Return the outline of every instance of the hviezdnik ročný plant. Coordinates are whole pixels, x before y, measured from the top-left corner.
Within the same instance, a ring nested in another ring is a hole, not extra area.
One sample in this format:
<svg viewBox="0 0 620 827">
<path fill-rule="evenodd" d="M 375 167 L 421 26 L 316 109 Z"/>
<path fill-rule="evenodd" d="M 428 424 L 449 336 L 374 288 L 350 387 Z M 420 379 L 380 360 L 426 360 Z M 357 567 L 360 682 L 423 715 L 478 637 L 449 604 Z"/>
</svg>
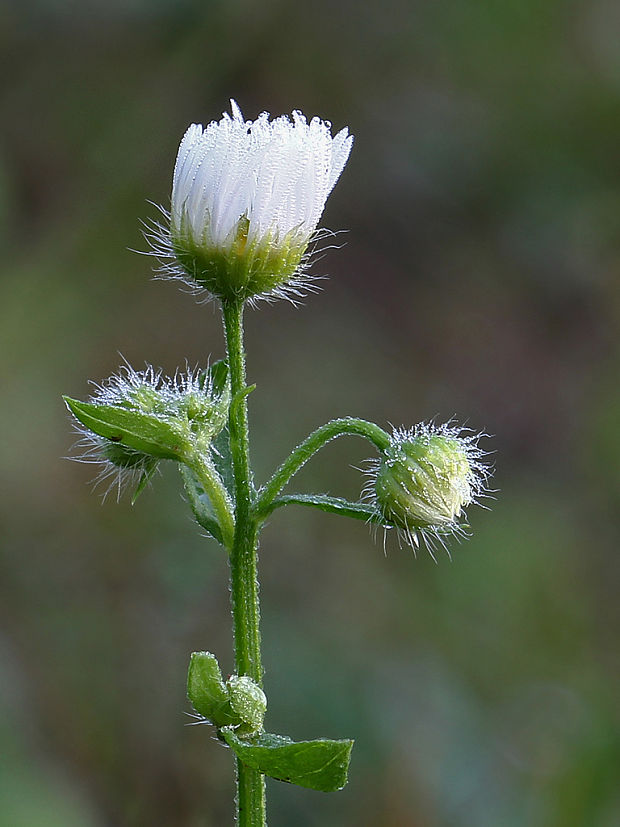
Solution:
<svg viewBox="0 0 620 827">
<path fill-rule="evenodd" d="M 478 435 L 452 425 L 421 424 L 389 433 L 374 423 L 351 417 L 333 420 L 318 428 L 290 453 L 264 485 L 257 487 L 250 467 L 247 398 L 254 386 L 247 386 L 243 330 L 244 306 L 281 297 L 296 300 L 312 286 L 309 249 L 323 235 L 317 228 L 327 199 L 348 160 L 353 140 L 345 128 L 332 137 L 330 124 L 315 117 L 309 123 L 300 112 L 270 120 L 267 113 L 247 122 L 233 100 L 232 112 L 206 126 L 190 125 L 180 145 L 174 171 L 170 211 L 146 233 L 163 275 L 179 279 L 220 302 L 226 339 L 226 358 L 203 370 L 179 372 L 169 379 L 151 367 L 139 372 L 125 365 L 85 402 L 64 398 L 81 434 L 82 460 L 101 463 L 100 477 L 131 488 L 135 501 L 162 461 L 176 462 L 196 521 L 229 555 L 236 673 L 224 681 L 216 657 L 205 651 L 191 654 L 188 677 L 188 696 L 199 719 L 210 723 L 235 756 L 237 775 L 236 819 L 239 825 L 261 827 L 266 824 L 265 775 L 321 791 L 340 790 L 346 783 L 352 741 L 323 739 L 299 742 L 263 731 L 267 700 L 263 690 L 257 561 L 258 536 L 266 519 L 274 510 L 294 503 L 396 529 L 401 539 L 415 548 L 422 542 L 431 552 L 452 535 L 465 533 L 464 509 L 484 493 L 490 469 L 483 463 Z M 282 493 L 297 471 L 329 441 L 347 433 L 369 440 L 375 452 L 362 498 L 357 502 L 322 494 Z"/>
</svg>

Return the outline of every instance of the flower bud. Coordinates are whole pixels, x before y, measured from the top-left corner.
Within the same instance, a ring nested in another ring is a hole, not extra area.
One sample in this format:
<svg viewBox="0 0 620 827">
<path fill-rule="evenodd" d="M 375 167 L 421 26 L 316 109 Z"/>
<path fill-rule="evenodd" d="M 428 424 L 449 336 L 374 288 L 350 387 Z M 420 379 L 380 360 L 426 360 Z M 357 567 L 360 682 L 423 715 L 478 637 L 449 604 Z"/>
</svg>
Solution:
<svg viewBox="0 0 620 827">
<path fill-rule="evenodd" d="M 238 728 L 239 732 L 248 734 L 260 731 L 262 727 L 267 705 L 267 700 L 263 691 L 252 679 L 247 676 L 232 675 L 226 682 L 232 708 L 239 717 L 241 723 Z"/>
<path fill-rule="evenodd" d="M 410 431 L 396 430 L 375 471 L 374 490 L 377 505 L 387 524 L 396 526 L 413 545 L 418 545 L 418 534 L 424 538 L 462 532 L 464 510 L 483 490 L 489 471 L 479 460 L 483 453 L 477 445 L 478 435 L 467 435 L 458 428 L 448 425 L 439 426 L 420 424 Z"/>
<path fill-rule="evenodd" d="M 345 128 L 332 138 L 329 123 L 314 117 L 309 124 L 300 112 L 293 112 L 292 119 L 282 116 L 270 121 L 268 113 L 261 114 L 256 121 L 245 121 L 236 103 L 231 101 L 232 113 L 204 128 L 196 123 L 189 127 L 180 145 L 174 171 L 169 228 L 156 224 L 154 232 L 147 235 L 155 254 L 164 261 L 162 274 L 180 278 L 193 286 L 201 287 L 223 300 L 296 294 L 303 283 L 304 256 L 316 229 L 327 199 L 347 160 L 353 140 Z"/>
<path fill-rule="evenodd" d="M 191 656 L 188 674 L 188 697 L 198 714 L 219 728 L 232 726 L 240 735 L 250 735 L 262 730 L 267 704 L 266 696 L 261 688 L 248 676 L 233 675 L 224 683 L 217 660 L 210 652 L 194 652 Z"/>
<path fill-rule="evenodd" d="M 86 403 L 65 397 L 66 404 L 79 424 L 78 430 L 83 439 L 78 443 L 84 450 L 79 460 L 98 463 L 102 466 L 97 482 L 112 476 L 120 492 L 123 483 L 137 484 L 136 496 L 152 476 L 160 460 L 165 459 L 189 463 L 197 452 L 204 454 L 208 451 L 212 441 L 225 425 L 230 401 L 230 388 L 225 363 L 217 363 L 210 371 L 179 374 L 167 379 L 151 368 L 138 372 L 127 366 L 98 388 Z M 217 369 L 218 387 L 214 387 L 213 376 Z"/>
</svg>

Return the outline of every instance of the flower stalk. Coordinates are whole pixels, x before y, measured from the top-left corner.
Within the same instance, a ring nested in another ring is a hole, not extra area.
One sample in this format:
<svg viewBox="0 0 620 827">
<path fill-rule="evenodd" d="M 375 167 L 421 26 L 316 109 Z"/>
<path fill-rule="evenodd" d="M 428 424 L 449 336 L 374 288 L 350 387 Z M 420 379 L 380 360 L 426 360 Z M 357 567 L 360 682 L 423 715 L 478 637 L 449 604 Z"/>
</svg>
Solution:
<svg viewBox="0 0 620 827">
<path fill-rule="evenodd" d="M 229 412 L 230 447 L 233 467 L 235 496 L 235 521 L 234 538 L 230 556 L 231 597 L 236 670 L 239 675 L 247 675 L 261 688 L 262 674 L 257 548 L 257 522 L 252 512 L 253 484 L 250 465 L 245 356 L 243 336 L 243 301 L 231 301 L 222 304 L 231 386 L 232 401 Z M 266 822 L 265 776 L 257 770 L 249 767 L 237 757 L 237 822 L 242 827 L 262 827 Z"/>
</svg>

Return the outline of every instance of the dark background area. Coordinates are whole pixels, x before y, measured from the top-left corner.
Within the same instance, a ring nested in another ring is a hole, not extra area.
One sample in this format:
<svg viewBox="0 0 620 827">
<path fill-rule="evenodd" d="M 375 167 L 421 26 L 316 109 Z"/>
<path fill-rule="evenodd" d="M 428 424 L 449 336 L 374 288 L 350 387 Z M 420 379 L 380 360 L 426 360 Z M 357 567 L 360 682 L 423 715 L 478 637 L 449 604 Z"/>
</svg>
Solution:
<svg viewBox="0 0 620 827">
<path fill-rule="evenodd" d="M 611 0 L 405 0 L 318 2 L 41 2 L 5 5 L 0 18 L 2 113 L 0 168 L 2 467 L 0 578 L 0 826 L 14 827 L 157 827 L 232 824 L 232 759 L 204 727 L 186 727 L 185 675 L 190 651 L 209 648 L 232 671 L 227 565 L 223 552 L 191 523 L 173 466 L 134 505 L 90 491 L 91 468 L 64 461 L 75 439 L 59 394 L 86 397 L 89 377 L 100 382 L 117 368 L 120 353 L 139 369 L 146 360 L 168 371 L 223 355 L 218 308 L 197 303 L 174 284 L 151 280 L 153 261 L 128 251 L 145 248 L 139 221 L 158 215 L 147 199 L 167 205 L 177 144 L 189 122 L 217 119 L 234 96 L 248 118 L 300 109 L 349 127 L 356 139 L 351 159 L 327 206 L 323 225 L 348 231 L 313 271 L 330 277 L 298 310 L 283 302 L 247 314 L 253 460 L 260 483 L 295 443 L 330 417 L 350 414 L 397 425 L 454 417 L 493 434 L 498 496 L 490 512 L 471 509 L 472 538 L 438 561 L 373 537 L 366 526 L 298 508 L 274 513 L 260 546 L 268 729 L 298 738 L 355 737 L 350 783 L 343 792 L 327 795 L 269 782 L 270 824 L 314 827 L 611 827 L 620 823 L 618 705 L 620 407 L 618 325 L 620 310 L 620 7 Z M 298 488 L 357 497 L 367 448 L 361 441 L 344 439 L 330 446 L 300 474 Z"/>
</svg>

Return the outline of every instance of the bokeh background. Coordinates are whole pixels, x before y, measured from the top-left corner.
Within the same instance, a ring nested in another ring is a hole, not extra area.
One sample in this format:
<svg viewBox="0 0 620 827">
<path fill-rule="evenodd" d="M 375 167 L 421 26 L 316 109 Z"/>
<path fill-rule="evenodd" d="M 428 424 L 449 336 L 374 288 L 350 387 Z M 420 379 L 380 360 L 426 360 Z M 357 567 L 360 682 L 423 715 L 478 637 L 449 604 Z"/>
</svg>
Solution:
<svg viewBox="0 0 620 827">
<path fill-rule="evenodd" d="M 324 225 L 349 230 L 314 270 L 330 277 L 298 310 L 283 302 L 248 314 L 247 322 L 254 464 L 259 482 L 307 432 L 333 416 L 351 414 L 397 425 L 453 416 L 493 435 L 498 495 L 490 512 L 472 511 L 473 538 L 437 561 L 372 537 L 365 525 L 294 508 L 274 514 L 261 546 L 263 625 L 269 729 L 296 737 L 355 737 L 350 783 L 342 793 L 327 795 L 269 782 L 270 824 L 318 827 L 609 827 L 620 824 L 618 509 L 620 498 L 620 290 L 620 10 L 614 0 L 320 0 L 304 3 L 201 0 L 35 0 L 5 3 L 0 21 L 2 110 L 0 169 L 2 460 L 0 588 L 0 827 L 194 827 L 232 824 L 232 759 L 204 727 L 186 727 L 185 672 L 191 650 L 209 648 L 232 671 L 226 559 L 191 522 L 173 466 L 132 506 L 90 491 L 91 468 L 63 460 L 75 440 L 59 394 L 83 397 L 125 358 L 139 368 L 146 360 L 167 370 L 223 355 L 218 308 L 199 304 L 173 284 L 151 280 L 153 261 L 129 251 L 145 249 L 139 221 L 158 215 L 147 199 L 166 205 L 177 144 L 189 121 L 218 119 L 234 95 L 247 117 L 301 109 L 350 127 L 357 139 L 349 164 L 328 205 Z M 354 438 L 333 443 L 304 470 L 296 488 L 356 497 L 368 448 Z"/>
</svg>

